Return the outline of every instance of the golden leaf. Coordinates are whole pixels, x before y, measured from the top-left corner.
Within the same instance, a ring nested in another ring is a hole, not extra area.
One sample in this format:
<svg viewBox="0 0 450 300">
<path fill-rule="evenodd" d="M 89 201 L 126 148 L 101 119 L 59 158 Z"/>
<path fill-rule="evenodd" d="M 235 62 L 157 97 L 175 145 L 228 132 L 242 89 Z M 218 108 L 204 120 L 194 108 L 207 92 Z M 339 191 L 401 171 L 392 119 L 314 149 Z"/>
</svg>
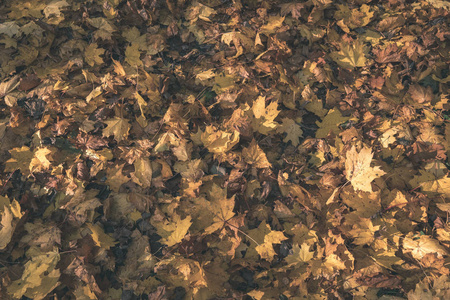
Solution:
<svg viewBox="0 0 450 300">
<path fill-rule="evenodd" d="M 234 196 L 227 198 L 227 193 L 226 189 L 222 189 L 214 183 L 209 194 L 210 204 L 208 209 L 213 217 L 212 222 L 213 222 L 209 227 L 205 229 L 205 233 L 208 234 L 212 233 L 224 226 L 226 222 L 230 220 L 235 214 L 233 211 L 235 205 L 235 201 Z"/>
<path fill-rule="evenodd" d="M 0 250 L 5 249 L 9 242 L 10 242 L 15 229 L 15 227 L 18 221 L 22 216 L 22 215 L 19 203 L 14 199 L 11 204 L 8 198 L 0 196 Z"/>
<path fill-rule="evenodd" d="M 131 127 L 127 119 L 120 117 L 113 117 L 115 118 L 104 121 L 107 125 L 107 126 L 103 131 L 103 136 L 108 137 L 112 135 L 114 135 L 114 139 L 118 142 L 122 141 L 128 137 L 128 133 Z"/>
<path fill-rule="evenodd" d="M 448 175 L 441 178 L 438 178 L 432 173 L 422 170 L 420 175 L 413 176 L 415 177 L 409 181 L 410 185 L 414 188 L 420 187 L 423 192 L 432 193 L 439 193 L 445 195 L 446 197 L 450 197 L 450 178 Z"/>
<path fill-rule="evenodd" d="M 277 130 L 277 132 L 281 132 L 286 133 L 286 137 L 282 140 L 286 143 L 291 142 L 293 146 L 298 146 L 299 144 L 299 138 L 301 138 L 303 134 L 303 132 L 300 126 L 293 120 L 289 118 L 282 118 L 282 123 Z"/>
<path fill-rule="evenodd" d="M 95 39 L 96 38 L 100 38 L 104 40 L 110 40 L 112 36 L 112 34 L 115 30 L 113 26 L 111 25 L 107 19 L 100 17 L 96 17 L 98 18 L 88 18 L 87 21 L 88 23 L 97 29 L 94 34 Z"/>
<path fill-rule="evenodd" d="M 292 254 L 291 254 L 285 258 L 286 262 L 291 265 L 291 264 L 295 264 L 304 263 L 310 261 L 314 256 L 314 251 L 310 252 L 309 250 L 311 246 L 306 243 L 303 243 L 300 248 L 298 244 L 294 245 L 292 249 Z"/>
<path fill-rule="evenodd" d="M 132 28 L 124 30 L 122 34 L 123 37 L 131 44 L 136 44 L 140 50 L 144 50 L 147 46 L 146 34 L 142 35 L 141 36 L 139 29 L 137 29 L 134 25 Z"/>
<path fill-rule="evenodd" d="M 97 48 L 97 43 L 93 43 L 86 46 L 84 54 L 86 63 L 87 63 L 92 67 L 95 65 L 99 65 L 103 64 L 103 59 L 99 56 L 102 55 L 105 51 L 105 50 L 101 48 Z"/>
<path fill-rule="evenodd" d="M 106 234 L 102 228 L 97 224 L 94 225 L 89 223 L 87 225 L 91 233 L 90 235 L 96 246 L 106 249 L 110 249 L 110 248 L 115 246 L 116 244 L 115 240 L 110 235 Z"/>
<path fill-rule="evenodd" d="M 230 32 L 222 34 L 222 38 L 221 41 L 229 46 L 233 43 L 237 51 L 236 55 L 233 57 L 236 58 L 243 54 L 245 49 L 246 50 L 248 51 L 253 49 L 254 44 L 252 40 L 243 34 L 239 32 Z"/>
<path fill-rule="evenodd" d="M 438 257 L 442 257 L 444 255 L 448 255 L 448 253 L 444 247 L 440 245 L 438 241 L 434 239 L 429 236 L 425 235 L 414 237 L 410 234 L 403 239 L 403 245 L 404 253 L 410 253 L 415 259 L 420 260 L 427 254 L 434 253 L 438 255 Z"/>
<path fill-rule="evenodd" d="M 30 172 L 39 172 L 44 170 L 48 170 L 50 168 L 51 164 L 50 160 L 46 157 L 53 152 L 50 149 L 46 148 L 40 148 L 34 151 L 34 156 L 31 161 L 29 166 L 30 170 Z"/>
<path fill-rule="evenodd" d="M 330 130 L 333 134 L 337 134 L 340 132 L 339 125 L 349 120 L 351 118 L 347 117 L 343 117 L 340 111 L 336 109 L 331 109 L 328 113 L 323 119 L 322 122 L 317 121 L 316 123 L 319 127 L 319 128 L 316 132 L 316 138 L 325 138 L 330 132 Z"/>
<path fill-rule="evenodd" d="M 365 56 L 368 52 L 368 48 L 363 45 L 358 39 L 352 44 L 345 42 L 341 42 L 340 51 L 333 52 L 330 54 L 331 58 L 343 68 L 352 69 L 356 67 L 364 67 L 366 64 L 366 60 Z"/>
<path fill-rule="evenodd" d="M 5 168 L 5 172 L 13 172 L 17 170 L 18 169 L 24 174 L 29 174 L 29 169 L 31 161 L 34 156 L 33 152 L 31 152 L 29 147 L 25 146 L 20 147 L 22 148 L 14 148 L 10 150 L 9 151 L 11 155 L 10 159 L 6 161 Z"/>
<path fill-rule="evenodd" d="M 278 104 L 277 102 L 271 102 L 266 108 L 265 101 L 265 97 L 259 96 L 254 102 L 251 111 L 253 115 L 252 121 L 252 125 L 253 129 L 263 134 L 267 134 L 273 130 L 276 129 L 279 124 L 273 120 L 279 115 L 277 114 L 281 111 L 277 110 Z"/>
<path fill-rule="evenodd" d="M 262 26 L 261 27 L 261 32 L 266 34 L 270 34 L 274 33 L 277 29 L 281 27 L 285 19 L 285 17 L 279 16 L 270 16 L 268 22 L 269 23 Z"/>
<path fill-rule="evenodd" d="M 128 45 L 125 51 L 125 56 L 126 56 L 125 60 L 130 66 L 135 67 L 139 67 L 143 65 L 142 61 L 140 60 L 140 56 L 139 45 L 137 44 Z"/>
<path fill-rule="evenodd" d="M 273 244 L 279 244 L 283 241 L 287 239 L 281 231 L 270 231 L 269 233 L 264 236 L 264 243 L 257 246 L 256 247 L 255 249 L 261 257 L 263 259 L 265 259 L 271 262 L 276 254 L 273 247 Z M 268 226 L 270 225 L 265 225 Z"/>
<path fill-rule="evenodd" d="M 354 145 L 347 153 L 345 164 L 346 173 L 346 177 L 351 183 L 355 190 L 359 190 L 367 192 L 372 192 L 371 182 L 375 179 L 387 174 L 379 168 L 381 167 L 370 167 L 373 155 L 370 148 L 365 147 L 358 153 Z"/>
<path fill-rule="evenodd" d="M 253 139 L 248 148 L 243 148 L 242 152 L 242 156 L 245 162 L 252 165 L 257 168 L 267 168 L 271 167 L 271 165 L 267 159 L 266 155 L 263 150 L 259 147 L 255 140 Z"/>
<path fill-rule="evenodd" d="M 183 219 L 178 215 L 175 212 L 172 216 L 171 220 L 166 220 L 162 223 L 158 222 L 158 224 L 153 224 L 156 226 L 158 233 L 162 238 L 160 242 L 170 247 L 182 241 L 189 229 L 192 223 L 190 215 Z"/>
<path fill-rule="evenodd" d="M 33 256 L 25 265 L 25 269 L 20 279 L 13 282 L 7 289 L 8 293 L 15 298 L 19 300 L 23 296 L 36 300 L 41 300 L 57 286 L 59 285 L 59 281 L 60 273 L 56 266 L 60 259 L 59 253 L 55 250 L 50 252 L 44 253 Z"/>
<path fill-rule="evenodd" d="M 217 129 L 213 126 L 207 126 L 205 130 L 201 135 L 201 140 L 204 145 L 210 152 L 215 153 L 224 153 L 228 151 L 233 147 L 239 142 L 239 132 L 235 130 L 232 133 L 223 131 Z"/>
</svg>

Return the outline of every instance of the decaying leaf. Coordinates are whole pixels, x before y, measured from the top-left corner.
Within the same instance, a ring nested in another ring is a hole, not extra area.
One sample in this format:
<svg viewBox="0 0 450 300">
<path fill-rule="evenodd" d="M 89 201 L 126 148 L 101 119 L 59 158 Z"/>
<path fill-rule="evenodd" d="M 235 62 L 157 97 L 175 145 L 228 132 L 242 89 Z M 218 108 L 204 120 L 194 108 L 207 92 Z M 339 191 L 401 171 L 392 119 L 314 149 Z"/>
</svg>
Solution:
<svg viewBox="0 0 450 300">
<path fill-rule="evenodd" d="M 227 299 L 374 298 L 449 299 L 450 197 L 450 121 L 448 27 L 449 5 L 441 0 L 266 1 L 104 0 L 100 1 L 24 0 L 0 2 L 0 253 L 0 299 Z"/>
</svg>

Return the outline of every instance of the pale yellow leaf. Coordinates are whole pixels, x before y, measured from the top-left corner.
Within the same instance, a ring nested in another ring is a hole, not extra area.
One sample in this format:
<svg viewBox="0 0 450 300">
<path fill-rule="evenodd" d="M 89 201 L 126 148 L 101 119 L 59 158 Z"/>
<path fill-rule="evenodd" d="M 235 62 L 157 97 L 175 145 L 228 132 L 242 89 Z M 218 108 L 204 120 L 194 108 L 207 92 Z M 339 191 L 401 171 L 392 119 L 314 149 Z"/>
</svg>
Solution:
<svg viewBox="0 0 450 300">
<path fill-rule="evenodd" d="M 382 176 L 386 173 L 379 168 L 381 167 L 370 167 L 373 155 L 370 148 L 365 147 L 358 153 L 354 145 L 347 153 L 345 164 L 346 177 L 351 183 L 355 190 L 359 190 L 367 192 L 372 192 L 372 188 L 371 183 L 373 180 Z"/>
</svg>

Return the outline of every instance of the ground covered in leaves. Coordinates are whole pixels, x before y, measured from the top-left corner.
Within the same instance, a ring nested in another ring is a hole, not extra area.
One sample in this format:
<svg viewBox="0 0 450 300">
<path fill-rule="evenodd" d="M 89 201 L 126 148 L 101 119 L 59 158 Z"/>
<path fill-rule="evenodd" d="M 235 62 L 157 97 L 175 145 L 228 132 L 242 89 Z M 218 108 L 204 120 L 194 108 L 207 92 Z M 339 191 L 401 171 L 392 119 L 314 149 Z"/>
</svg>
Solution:
<svg viewBox="0 0 450 300">
<path fill-rule="evenodd" d="M 439 0 L 264 1 L 252 0 L 14 0 L 0 3 L 0 299 L 352 299 L 449 299 L 450 194 L 449 12 L 450 4 Z"/>
</svg>

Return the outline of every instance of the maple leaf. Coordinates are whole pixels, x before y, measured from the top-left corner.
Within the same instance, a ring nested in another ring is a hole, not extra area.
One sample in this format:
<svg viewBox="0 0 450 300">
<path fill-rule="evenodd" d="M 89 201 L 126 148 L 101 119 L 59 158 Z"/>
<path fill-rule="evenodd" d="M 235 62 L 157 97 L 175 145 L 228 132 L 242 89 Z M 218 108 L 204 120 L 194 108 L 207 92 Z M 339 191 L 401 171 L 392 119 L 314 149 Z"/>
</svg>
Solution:
<svg viewBox="0 0 450 300">
<path fill-rule="evenodd" d="M 192 223 L 190 215 L 183 219 L 178 215 L 179 214 L 174 213 L 170 220 L 165 220 L 163 223 L 155 224 L 158 232 L 158 234 L 163 238 L 159 241 L 170 247 L 182 241 L 189 229 Z"/>
<path fill-rule="evenodd" d="M 98 47 L 97 43 L 93 43 L 88 45 L 85 49 L 84 55 L 86 63 L 87 63 L 92 67 L 95 65 L 99 65 L 103 64 L 103 60 L 100 56 L 106 51 L 103 49 Z"/>
<path fill-rule="evenodd" d="M 259 96 L 254 102 L 251 110 L 252 114 L 252 118 L 251 122 L 253 129 L 263 134 L 269 134 L 272 130 L 276 129 L 279 124 L 274 121 L 280 111 L 276 109 L 278 106 L 277 102 L 273 101 L 266 108 L 265 101 L 265 97 Z"/>
<path fill-rule="evenodd" d="M 271 231 L 266 235 L 264 237 L 264 243 L 257 246 L 256 247 L 255 249 L 261 257 L 263 259 L 265 259 L 271 262 L 276 254 L 273 247 L 273 244 L 279 244 L 283 241 L 287 239 L 283 233 L 284 232 L 278 231 Z"/>
<path fill-rule="evenodd" d="M 371 219 L 365 218 L 360 218 L 358 223 L 353 226 L 352 230 L 348 231 L 349 235 L 353 237 L 354 239 L 353 243 L 357 245 L 364 245 L 369 244 L 374 241 L 375 236 L 375 232 L 379 230 L 380 226 L 379 225 L 375 226 L 373 226 Z"/>
<path fill-rule="evenodd" d="M 267 159 L 266 155 L 263 150 L 259 147 L 255 140 L 253 139 L 248 148 L 243 148 L 242 152 L 242 156 L 245 162 L 246 162 L 257 168 L 267 168 L 271 167 L 271 165 Z"/>
<path fill-rule="evenodd" d="M 279 132 L 286 133 L 286 137 L 282 140 L 286 143 L 291 142 L 293 146 L 298 146 L 299 144 L 299 138 L 301 138 L 303 134 L 303 132 L 300 126 L 293 120 L 289 118 L 283 118 L 282 120 L 282 124 L 277 128 L 277 132 Z"/>
<path fill-rule="evenodd" d="M 387 45 L 384 49 L 379 48 L 372 51 L 375 55 L 376 56 L 375 61 L 379 63 L 382 63 L 397 62 L 401 60 L 401 55 L 397 46 L 395 43 Z"/>
<path fill-rule="evenodd" d="M 38 148 L 38 149 L 34 151 L 34 155 L 31 161 L 29 166 L 30 170 L 30 172 L 38 172 L 49 169 L 51 165 L 51 163 L 48 157 L 47 156 L 53 152 L 48 148 L 44 147 L 45 148 Z"/>
<path fill-rule="evenodd" d="M 32 223 L 25 223 L 24 228 L 29 233 L 21 238 L 21 243 L 27 244 L 31 246 L 37 246 L 42 249 L 50 250 L 61 243 L 61 230 L 53 224 L 49 223 L 44 223 L 39 219 Z"/>
<path fill-rule="evenodd" d="M 10 242 L 15 229 L 15 227 L 19 220 L 22 216 L 20 204 L 15 200 L 10 203 L 9 199 L 0 195 L 0 250 L 5 249 L 9 242 Z"/>
<path fill-rule="evenodd" d="M 223 131 L 217 129 L 213 126 L 208 126 L 205 130 L 201 135 L 201 140 L 204 145 L 210 152 L 215 153 L 224 153 L 228 151 L 233 147 L 239 142 L 239 132 L 235 130 L 232 133 Z"/>
<path fill-rule="evenodd" d="M 439 193 L 445 195 L 446 197 L 450 197 L 450 176 L 445 176 L 441 178 L 437 178 L 434 174 L 427 171 L 421 170 L 419 175 L 414 176 L 414 178 L 409 181 L 410 185 L 414 188 L 420 187 L 422 191 L 429 193 Z"/>
<path fill-rule="evenodd" d="M 128 133 L 131 127 L 128 120 L 122 117 L 113 117 L 115 118 L 104 121 L 107 125 L 107 126 L 103 131 L 103 136 L 108 137 L 112 135 L 114 135 L 114 139 L 118 142 L 122 141 L 128 137 Z"/>
<path fill-rule="evenodd" d="M 254 242 L 258 243 L 257 244 L 254 249 L 252 248 L 253 253 L 251 252 L 247 253 L 246 257 L 250 257 L 254 255 L 258 255 L 263 259 L 270 261 L 272 261 L 276 253 L 273 247 L 273 244 L 278 244 L 287 239 L 281 231 L 272 231 L 269 225 L 264 221 L 256 228 L 248 231 L 248 236 L 250 236 Z"/>
<path fill-rule="evenodd" d="M 5 171 L 8 172 L 13 172 L 19 169 L 22 173 L 27 174 L 29 173 L 29 168 L 31 161 L 32 160 L 34 156 L 33 152 L 31 152 L 29 147 L 25 146 L 20 147 L 22 148 L 14 148 L 10 150 L 9 151 L 11 155 L 11 158 L 7 161 L 6 162 Z"/>
<path fill-rule="evenodd" d="M 288 255 L 285 259 L 285 260 L 289 265 L 305 263 L 311 260 L 314 256 L 314 251 L 310 252 L 310 247 L 307 243 L 303 243 L 300 248 L 298 244 L 294 245 L 292 249 L 292 254 Z"/>
<path fill-rule="evenodd" d="M 110 24 L 108 20 L 104 18 L 99 17 L 97 18 L 89 18 L 87 19 L 88 23 L 97 29 L 94 34 L 95 39 L 96 38 L 100 38 L 104 40 L 110 40 L 112 36 L 112 34 L 115 30 L 113 26 Z"/>
<path fill-rule="evenodd" d="M 358 39 L 351 44 L 343 41 L 340 45 L 340 51 L 332 52 L 330 55 L 332 59 L 342 67 L 349 69 L 353 69 L 356 67 L 364 67 L 366 64 L 366 60 L 365 56 L 368 52 L 368 50 Z"/>
<path fill-rule="evenodd" d="M 436 253 L 440 258 L 444 255 L 448 255 L 447 251 L 444 247 L 440 245 L 438 241 L 434 239 L 429 236 L 425 235 L 413 237 L 411 233 L 403 239 L 403 248 L 405 253 L 410 253 L 415 259 L 420 260 L 427 254 L 432 253 Z"/>
<path fill-rule="evenodd" d="M 230 198 L 226 197 L 227 192 L 226 189 L 222 189 L 214 183 L 209 193 L 210 205 L 208 209 L 213 217 L 211 225 L 205 229 L 205 234 L 210 234 L 216 231 L 221 228 L 235 215 L 233 211 L 235 205 L 235 201 L 234 196 Z"/>
<path fill-rule="evenodd" d="M 330 109 L 327 114 L 322 120 L 322 122 L 316 121 L 316 123 L 319 127 L 319 128 L 316 132 L 316 138 L 325 138 L 330 132 L 330 130 L 333 134 L 337 134 L 340 132 L 339 125 L 349 120 L 351 118 L 347 117 L 343 117 L 340 111 L 336 109 Z"/>
<path fill-rule="evenodd" d="M 431 87 L 429 86 L 426 88 L 420 85 L 416 84 L 409 87 L 408 93 L 410 94 L 411 98 L 415 103 L 416 104 L 424 105 L 428 105 L 433 100 L 434 96 Z"/>
<path fill-rule="evenodd" d="M 17 299 L 19 299 L 25 296 L 32 299 L 41 300 L 56 287 L 59 285 L 60 271 L 55 268 L 60 259 L 59 253 L 55 251 L 45 253 L 40 253 L 33 256 L 25 265 L 25 269 L 20 279 L 13 282 L 8 286 L 7 290 L 10 295 Z"/>
<path fill-rule="evenodd" d="M 103 248 L 108 249 L 116 245 L 114 238 L 105 233 L 103 229 L 97 224 L 87 224 L 87 226 L 91 232 L 90 235 L 96 246 Z"/>
<path fill-rule="evenodd" d="M 125 51 L 125 56 L 126 56 L 125 60 L 130 66 L 135 67 L 139 67 L 143 65 L 142 61 L 140 59 L 141 52 L 139 50 L 139 44 L 138 44 L 135 43 L 128 46 L 127 47 Z"/>
<path fill-rule="evenodd" d="M 64 18 L 60 10 L 60 9 L 69 5 L 65 0 L 61 0 L 59 1 L 54 1 L 48 4 L 43 11 L 45 15 L 46 18 L 51 20 L 49 20 L 49 24 L 54 24 L 56 25 L 60 23 L 60 21 L 64 19 Z"/>
<path fill-rule="evenodd" d="M 20 27 L 15 21 L 12 21 L 8 22 L 2 22 L 2 24 L 0 24 L 0 34 L 5 34 L 12 38 L 12 37 L 17 35 L 21 32 Z"/>
<path fill-rule="evenodd" d="M 285 17 L 279 16 L 270 16 L 267 24 L 261 26 L 260 31 L 265 34 L 271 34 L 275 32 L 276 32 L 277 29 L 281 27 L 285 19 Z"/>
<path fill-rule="evenodd" d="M 386 173 L 379 168 L 381 167 L 370 167 L 373 155 L 370 148 L 363 147 L 359 153 L 357 151 L 354 145 L 347 153 L 345 164 L 346 177 L 351 183 L 355 190 L 359 190 L 367 192 L 372 192 L 371 182 L 375 179 L 380 177 Z"/>
<path fill-rule="evenodd" d="M 122 36 L 126 38 L 127 41 L 131 44 L 136 44 L 140 50 L 144 50 L 147 46 L 146 35 L 141 35 L 139 31 L 139 29 L 134 26 L 130 28 L 123 31 Z"/>
</svg>

